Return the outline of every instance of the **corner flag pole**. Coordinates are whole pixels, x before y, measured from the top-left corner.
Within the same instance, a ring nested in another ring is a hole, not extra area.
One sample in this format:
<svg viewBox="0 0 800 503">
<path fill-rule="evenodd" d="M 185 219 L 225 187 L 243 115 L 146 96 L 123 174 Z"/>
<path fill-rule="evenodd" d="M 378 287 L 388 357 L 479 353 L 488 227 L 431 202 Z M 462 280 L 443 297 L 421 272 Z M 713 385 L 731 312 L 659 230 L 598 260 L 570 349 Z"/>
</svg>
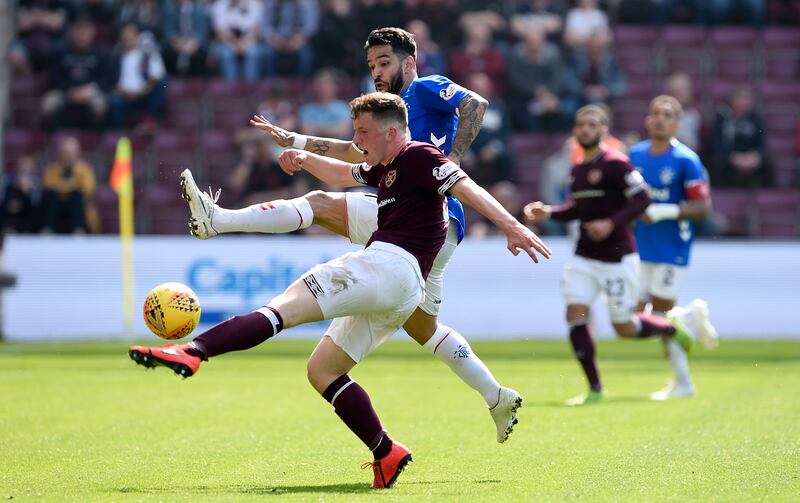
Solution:
<svg viewBox="0 0 800 503">
<path fill-rule="evenodd" d="M 122 266 L 123 304 L 124 325 L 125 337 L 133 338 L 134 288 L 133 239 L 134 231 L 133 189 L 131 144 L 128 138 L 122 137 L 118 142 L 110 179 L 110 185 L 119 194 L 119 217 L 120 237 L 122 248 L 121 258 Z"/>
</svg>

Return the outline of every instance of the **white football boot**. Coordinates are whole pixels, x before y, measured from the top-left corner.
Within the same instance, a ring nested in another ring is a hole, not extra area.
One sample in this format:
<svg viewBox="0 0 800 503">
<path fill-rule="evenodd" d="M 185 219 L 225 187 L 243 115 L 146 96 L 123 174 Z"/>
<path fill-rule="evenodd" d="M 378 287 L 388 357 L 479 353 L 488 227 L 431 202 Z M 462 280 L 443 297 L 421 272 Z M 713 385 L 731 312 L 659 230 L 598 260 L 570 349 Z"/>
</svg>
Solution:
<svg viewBox="0 0 800 503">
<path fill-rule="evenodd" d="M 180 176 L 180 183 L 182 190 L 182 198 L 188 202 L 191 214 L 189 222 L 190 234 L 200 239 L 208 239 L 219 234 L 212 225 L 217 201 L 221 193 L 221 188 L 212 198 L 210 187 L 208 193 L 201 191 L 197 186 L 189 169 L 185 169 Z"/>
<path fill-rule="evenodd" d="M 707 350 L 713 350 L 719 345 L 718 334 L 716 330 L 709 320 L 709 309 L 706 301 L 699 299 L 695 299 L 684 307 L 677 307 L 670 311 L 669 315 L 679 317 L 700 341 Z"/>
<path fill-rule="evenodd" d="M 679 383 L 672 381 L 663 389 L 652 393 L 648 396 L 652 400 L 663 401 L 672 399 L 687 398 L 694 396 L 695 390 L 693 383 L 690 382 L 686 383 Z"/>
<path fill-rule="evenodd" d="M 498 403 L 493 407 L 488 409 L 496 425 L 496 438 L 498 443 L 502 443 L 506 441 L 508 437 L 512 432 L 514 427 L 518 422 L 516 415 L 517 410 L 522 406 L 523 399 L 520 394 L 511 388 L 501 387 L 499 391 L 499 396 Z"/>
</svg>

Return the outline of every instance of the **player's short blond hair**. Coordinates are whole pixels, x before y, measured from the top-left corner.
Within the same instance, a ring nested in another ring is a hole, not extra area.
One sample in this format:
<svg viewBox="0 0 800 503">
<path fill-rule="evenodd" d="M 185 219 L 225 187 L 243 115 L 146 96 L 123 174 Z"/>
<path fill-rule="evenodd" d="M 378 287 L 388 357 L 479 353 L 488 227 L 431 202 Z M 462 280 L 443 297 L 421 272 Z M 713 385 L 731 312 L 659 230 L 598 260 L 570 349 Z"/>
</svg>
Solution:
<svg viewBox="0 0 800 503">
<path fill-rule="evenodd" d="M 397 95 L 385 92 L 374 92 L 357 97 L 350 102 L 351 116 L 354 119 L 358 118 L 362 113 L 371 113 L 374 119 L 381 122 L 395 122 L 400 126 L 399 129 L 405 131 L 408 126 L 408 118 L 406 106 L 402 99 Z"/>
<path fill-rule="evenodd" d="M 680 103 L 676 98 L 670 95 L 663 94 L 655 97 L 651 101 L 649 105 L 649 110 L 652 114 L 654 107 L 660 104 L 664 104 L 667 105 L 673 109 L 679 119 L 682 117 L 683 111 L 682 105 Z"/>
<path fill-rule="evenodd" d="M 610 111 L 608 107 L 604 105 L 592 104 L 580 107 L 575 114 L 575 119 L 582 115 L 590 113 L 597 114 L 601 120 L 601 124 L 606 126 L 610 126 Z"/>
</svg>

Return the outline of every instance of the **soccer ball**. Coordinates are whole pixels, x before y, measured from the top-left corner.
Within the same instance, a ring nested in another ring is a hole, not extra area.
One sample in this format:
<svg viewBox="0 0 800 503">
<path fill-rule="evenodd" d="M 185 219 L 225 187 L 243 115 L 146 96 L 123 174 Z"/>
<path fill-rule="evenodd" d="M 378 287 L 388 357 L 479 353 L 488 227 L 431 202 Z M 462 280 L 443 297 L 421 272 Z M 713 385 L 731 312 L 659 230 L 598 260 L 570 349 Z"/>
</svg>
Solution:
<svg viewBox="0 0 800 503">
<path fill-rule="evenodd" d="M 200 320 L 201 310 L 198 297 L 188 286 L 175 282 L 169 282 L 157 286 L 150 291 L 146 297 L 143 308 L 144 321 L 150 330 L 159 337 L 170 340 L 182 338 L 190 334 L 195 328 Z"/>
</svg>

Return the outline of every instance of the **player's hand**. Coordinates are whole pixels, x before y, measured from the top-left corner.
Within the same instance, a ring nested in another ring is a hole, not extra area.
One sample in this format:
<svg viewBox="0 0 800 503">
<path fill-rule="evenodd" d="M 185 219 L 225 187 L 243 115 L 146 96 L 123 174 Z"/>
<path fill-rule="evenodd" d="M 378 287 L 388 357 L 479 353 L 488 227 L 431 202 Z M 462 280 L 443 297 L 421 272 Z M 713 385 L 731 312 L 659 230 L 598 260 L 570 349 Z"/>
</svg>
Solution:
<svg viewBox="0 0 800 503">
<path fill-rule="evenodd" d="M 296 172 L 301 171 L 308 154 L 307 152 L 294 149 L 290 149 L 283 152 L 279 157 L 278 161 L 281 168 L 288 175 L 293 176 Z"/>
<path fill-rule="evenodd" d="M 540 201 L 536 201 L 526 205 L 523 210 L 525 217 L 529 222 L 534 223 L 544 221 L 550 219 L 551 207 Z"/>
<path fill-rule="evenodd" d="M 537 251 L 543 257 L 549 259 L 553 255 L 551 251 L 536 234 L 526 227 L 519 223 L 505 232 L 507 237 L 508 244 L 507 245 L 508 250 L 516 257 L 521 251 L 525 251 L 535 263 L 538 263 Z"/>
<path fill-rule="evenodd" d="M 586 231 L 589 237 L 594 241 L 603 241 L 609 236 L 614 229 L 614 224 L 611 219 L 605 218 L 607 219 L 601 219 L 584 222 L 583 227 Z"/>
<path fill-rule="evenodd" d="M 273 124 L 263 116 L 259 115 L 254 115 L 250 122 L 251 126 L 258 128 L 267 133 L 273 140 L 277 144 L 282 147 L 288 147 L 292 145 L 295 137 L 295 133 L 288 131 Z"/>
</svg>

